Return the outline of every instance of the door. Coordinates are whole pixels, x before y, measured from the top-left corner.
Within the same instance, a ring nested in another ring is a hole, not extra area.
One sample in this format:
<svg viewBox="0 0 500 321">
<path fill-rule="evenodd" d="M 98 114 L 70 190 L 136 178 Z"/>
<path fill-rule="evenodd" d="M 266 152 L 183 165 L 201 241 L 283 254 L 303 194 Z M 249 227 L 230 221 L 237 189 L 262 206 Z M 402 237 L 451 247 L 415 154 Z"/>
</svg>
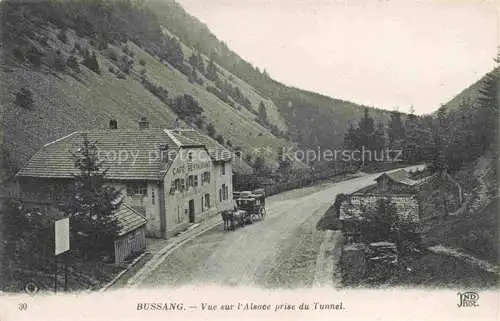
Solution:
<svg viewBox="0 0 500 321">
<path fill-rule="evenodd" d="M 194 200 L 189 200 L 189 221 L 190 223 L 194 223 L 195 221 L 195 213 Z"/>
</svg>

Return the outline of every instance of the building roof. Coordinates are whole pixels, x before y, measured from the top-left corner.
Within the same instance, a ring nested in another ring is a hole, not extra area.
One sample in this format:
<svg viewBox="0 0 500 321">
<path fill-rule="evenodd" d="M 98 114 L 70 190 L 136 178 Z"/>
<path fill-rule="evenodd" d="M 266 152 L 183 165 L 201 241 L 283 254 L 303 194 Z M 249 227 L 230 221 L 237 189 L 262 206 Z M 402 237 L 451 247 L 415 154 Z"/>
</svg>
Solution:
<svg viewBox="0 0 500 321">
<path fill-rule="evenodd" d="M 228 161 L 232 159 L 232 152 L 227 149 L 215 140 L 208 136 L 204 135 L 198 131 L 194 129 L 190 128 L 191 129 L 181 129 L 177 131 L 173 131 L 175 136 L 179 139 L 190 139 L 190 140 L 202 143 L 207 149 L 208 152 L 213 161 Z"/>
<path fill-rule="evenodd" d="M 122 203 L 112 216 L 116 220 L 118 227 L 118 236 L 122 236 L 143 226 L 147 223 L 147 219 L 137 211 L 133 208 L 124 203 Z"/>
<path fill-rule="evenodd" d="M 399 183 L 410 186 L 414 186 L 420 184 L 422 180 L 414 180 L 409 177 L 409 173 L 402 169 L 393 172 L 385 173 L 379 176 L 375 179 L 377 182 L 383 178 L 386 177 L 390 180 Z"/>
<path fill-rule="evenodd" d="M 65 178 L 71 178 L 79 172 L 74 163 L 74 156 L 82 146 L 85 137 L 91 142 L 95 142 L 99 150 L 99 156 L 104 162 L 102 167 L 107 170 L 106 178 L 120 180 L 161 180 L 169 168 L 174 158 L 174 154 L 182 147 L 201 147 L 206 148 L 208 153 L 216 160 L 222 160 L 214 150 L 226 150 L 217 143 L 210 142 L 209 146 L 205 142 L 209 141 L 201 134 L 192 129 L 186 131 L 190 135 L 177 135 L 171 130 L 156 128 L 148 128 L 146 129 L 115 129 L 78 131 L 43 146 L 16 175 L 20 177 Z M 166 148 L 170 157 L 161 157 L 161 150 Z"/>
</svg>

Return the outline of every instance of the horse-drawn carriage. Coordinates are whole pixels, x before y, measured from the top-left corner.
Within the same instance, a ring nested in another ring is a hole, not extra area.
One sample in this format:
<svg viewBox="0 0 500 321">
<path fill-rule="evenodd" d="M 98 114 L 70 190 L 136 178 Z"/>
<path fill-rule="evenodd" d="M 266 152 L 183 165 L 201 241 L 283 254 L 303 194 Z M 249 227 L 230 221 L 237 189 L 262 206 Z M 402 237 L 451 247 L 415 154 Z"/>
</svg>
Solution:
<svg viewBox="0 0 500 321">
<path fill-rule="evenodd" d="M 234 205 L 234 209 L 221 212 L 224 223 L 224 230 L 233 229 L 237 226 L 235 225 L 242 226 L 245 224 L 252 224 L 255 219 L 263 220 L 266 214 L 265 203 L 265 194 L 264 189 L 257 189 L 253 191 L 233 192 Z"/>
</svg>

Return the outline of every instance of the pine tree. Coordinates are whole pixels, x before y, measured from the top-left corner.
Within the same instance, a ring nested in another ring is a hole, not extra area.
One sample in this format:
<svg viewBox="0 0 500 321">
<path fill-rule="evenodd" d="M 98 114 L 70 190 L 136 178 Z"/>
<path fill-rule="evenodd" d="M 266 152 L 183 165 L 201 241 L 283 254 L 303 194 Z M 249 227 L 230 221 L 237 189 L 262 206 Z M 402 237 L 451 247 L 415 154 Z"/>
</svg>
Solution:
<svg viewBox="0 0 500 321">
<path fill-rule="evenodd" d="M 73 240 L 77 248 L 89 255 L 99 255 L 103 253 L 108 253 L 112 249 L 113 241 L 118 230 L 117 222 L 113 219 L 113 213 L 121 205 L 121 192 L 113 187 L 108 185 L 106 179 L 106 170 L 102 169 L 103 162 L 98 158 L 98 149 L 95 142 L 90 142 L 85 136 L 82 147 L 78 151 L 78 153 L 73 155 L 74 159 L 74 164 L 80 173 L 74 175 L 74 182 L 71 191 L 60 206 L 60 210 L 71 219 L 71 231 Z"/>
<path fill-rule="evenodd" d="M 258 114 L 258 116 L 262 123 L 265 125 L 269 124 L 268 116 L 267 113 L 266 108 L 263 102 L 261 101 L 259 105 Z"/>
<path fill-rule="evenodd" d="M 363 118 L 359 122 L 359 144 L 363 147 L 370 150 L 375 149 L 374 135 L 375 131 L 374 119 L 370 117 L 368 108 L 365 108 Z"/>
<path fill-rule="evenodd" d="M 396 110 L 391 112 L 391 118 L 388 125 L 388 129 L 389 145 L 393 148 L 401 148 L 403 142 L 405 138 L 405 129 L 401 117 L 401 113 Z"/>
<path fill-rule="evenodd" d="M 349 126 L 347 132 L 346 132 L 344 137 L 343 148 L 350 150 L 358 149 L 359 148 L 358 144 L 358 140 L 357 136 L 358 136 L 357 130 L 354 126 L 353 124 L 349 124 Z"/>
</svg>

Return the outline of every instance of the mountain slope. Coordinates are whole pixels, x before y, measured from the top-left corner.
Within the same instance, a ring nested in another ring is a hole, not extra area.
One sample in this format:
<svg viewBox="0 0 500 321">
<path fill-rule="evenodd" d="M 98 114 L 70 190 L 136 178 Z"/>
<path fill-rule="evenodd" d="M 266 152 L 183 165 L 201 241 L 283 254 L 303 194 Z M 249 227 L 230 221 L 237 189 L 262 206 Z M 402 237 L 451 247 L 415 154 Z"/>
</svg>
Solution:
<svg viewBox="0 0 500 321">
<path fill-rule="evenodd" d="M 182 127 L 192 124 L 243 156 L 236 166 L 237 171 L 248 172 L 257 158 L 262 158 L 268 167 L 276 168 L 279 151 L 288 146 L 335 148 L 340 147 L 348 122 L 358 122 L 365 107 L 283 85 L 252 67 L 211 34 L 207 28 L 172 1 L 159 3 L 158 7 L 152 2 L 120 0 L 81 0 L 44 3 L 6 0 L 0 4 L 4 20 L 2 31 L 2 65 L 0 72 L 2 82 L 0 100 L 3 110 L 1 122 L 4 129 L 3 160 L 14 170 L 23 165 L 30 156 L 44 144 L 79 129 L 107 127 L 110 119 L 117 119 L 119 127 L 136 127 L 140 117 L 147 117 L 154 127 L 173 127 L 177 118 L 181 118 Z M 385 122 L 388 118 L 388 112 L 370 109 L 373 119 Z M 303 163 L 295 162 L 295 166 L 304 167 Z"/>
<path fill-rule="evenodd" d="M 161 25 L 168 25 L 169 30 L 176 35 L 189 47 L 196 48 L 208 56 L 213 57 L 218 64 L 251 85 L 259 94 L 273 101 L 288 125 L 291 138 L 303 146 L 315 147 L 319 145 L 324 148 L 337 148 L 342 144 L 343 136 L 349 123 L 356 121 L 362 116 L 365 106 L 330 98 L 325 96 L 291 87 L 286 86 L 272 79 L 264 72 L 254 67 L 228 48 L 226 44 L 211 33 L 207 26 L 188 13 L 175 0 L 150 0 L 146 2 L 154 11 Z M 369 108 L 375 120 L 386 122 L 389 118 L 389 112 L 379 109 Z"/>
</svg>

